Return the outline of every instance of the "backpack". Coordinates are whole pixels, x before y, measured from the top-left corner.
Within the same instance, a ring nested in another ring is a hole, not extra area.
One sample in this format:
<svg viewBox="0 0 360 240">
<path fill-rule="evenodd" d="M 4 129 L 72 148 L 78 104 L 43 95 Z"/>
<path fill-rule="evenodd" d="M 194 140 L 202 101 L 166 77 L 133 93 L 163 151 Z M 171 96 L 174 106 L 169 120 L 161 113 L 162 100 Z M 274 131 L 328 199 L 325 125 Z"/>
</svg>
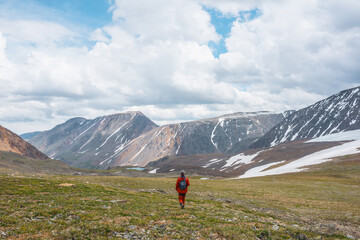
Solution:
<svg viewBox="0 0 360 240">
<path fill-rule="evenodd" d="M 186 181 L 186 177 L 184 177 L 184 179 L 180 182 L 179 187 L 181 190 L 185 190 L 187 186 L 185 179 Z"/>
</svg>

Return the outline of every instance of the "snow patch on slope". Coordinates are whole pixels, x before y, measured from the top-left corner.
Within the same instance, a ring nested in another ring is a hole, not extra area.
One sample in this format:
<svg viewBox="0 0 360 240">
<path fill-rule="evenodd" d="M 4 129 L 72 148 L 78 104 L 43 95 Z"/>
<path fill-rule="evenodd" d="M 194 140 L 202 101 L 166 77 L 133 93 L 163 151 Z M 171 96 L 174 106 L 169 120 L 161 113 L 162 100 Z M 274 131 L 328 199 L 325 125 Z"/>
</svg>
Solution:
<svg viewBox="0 0 360 240">
<path fill-rule="evenodd" d="M 343 132 L 325 136 L 321 137 L 308 141 L 309 142 L 339 141 L 351 141 L 338 146 L 319 151 L 303 157 L 282 166 L 265 171 L 263 170 L 269 167 L 281 163 L 279 162 L 273 163 L 261 166 L 251 169 L 243 174 L 237 178 L 246 178 L 280 174 L 298 172 L 303 171 L 304 167 L 330 161 L 332 158 L 358 153 L 360 152 L 360 130 L 355 130 L 353 131 Z"/>
<path fill-rule="evenodd" d="M 215 131 L 220 123 L 221 127 L 222 126 L 224 125 L 222 124 L 225 119 L 223 118 L 219 118 L 218 122 L 212 131 L 211 136 L 211 140 L 212 144 L 216 147 L 217 150 L 218 148 L 217 143 L 215 143 L 213 139 L 215 136 Z"/>
<path fill-rule="evenodd" d="M 339 141 L 345 141 L 356 140 L 360 140 L 360 128 L 359 130 L 355 130 L 351 131 L 337 133 L 323 136 L 307 141 L 308 142 L 320 142 Z"/>
<path fill-rule="evenodd" d="M 214 164 L 222 161 L 222 159 L 220 159 L 214 158 L 216 159 L 209 160 L 207 164 L 202 167 L 205 168 L 206 168 Z"/>
<path fill-rule="evenodd" d="M 150 174 L 155 174 L 157 172 L 158 168 L 155 169 L 148 172 Z"/>
<path fill-rule="evenodd" d="M 120 131 L 124 126 L 132 121 L 135 115 L 133 114 L 130 120 L 126 122 L 122 125 L 116 130 L 107 138 L 106 139 L 96 150 L 97 150 L 104 146 L 110 138 Z"/>
<path fill-rule="evenodd" d="M 256 158 L 261 151 L 258 152 L 252 155 L 244 155 L 244 153 L 239 154 L 234 156 L 227 160 L 226 159 L 226 164 L 221 168 L 224 169 L 232 166 L 242 164 L 240 165 L 250 164 L 254 158 Z"/>
</svg>

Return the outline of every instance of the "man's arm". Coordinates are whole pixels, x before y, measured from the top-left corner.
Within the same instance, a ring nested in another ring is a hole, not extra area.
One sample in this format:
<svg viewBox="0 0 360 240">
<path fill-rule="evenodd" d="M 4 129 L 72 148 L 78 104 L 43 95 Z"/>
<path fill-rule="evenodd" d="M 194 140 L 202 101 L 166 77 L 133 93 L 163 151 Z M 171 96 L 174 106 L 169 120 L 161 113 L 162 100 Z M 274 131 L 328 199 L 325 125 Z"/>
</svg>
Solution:
<svg viewBox="0 0 360 240">
<path fill-rule="evenodd" d="M 178 188 L 179 182 L 177 178 L 175 189 L 176 191 Z"/>
</svg>

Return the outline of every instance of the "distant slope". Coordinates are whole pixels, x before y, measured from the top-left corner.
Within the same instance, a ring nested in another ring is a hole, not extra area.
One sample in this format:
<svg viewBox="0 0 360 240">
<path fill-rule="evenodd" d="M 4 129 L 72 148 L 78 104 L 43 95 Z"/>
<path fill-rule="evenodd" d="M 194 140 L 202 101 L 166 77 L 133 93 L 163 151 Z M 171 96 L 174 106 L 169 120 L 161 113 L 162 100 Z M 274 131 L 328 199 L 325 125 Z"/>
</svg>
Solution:
<svg viewBox="0 0 360 240">
<path fill-rule="evenodd" d="M 28 140 L 34 137 L 41 132 L 39 131 L 34 131 L 36 132 L 25 133 L 20 135 L 21 138 L 25 140 Z"/>
<path fill-rule="evenodd" d="M 144 133 L 158 127 L 158 126 L 140 112 L 128 112 L 99 117 L 95 119 L 89 120 L 82 118 L 73 118 L 64 123 L 59 125 L 48 131 L 41 132 L 28 141 L 53 158 L 61 160 L 73 166 L 83 168 L 97 168 L 102 162 L 111 160 L 116 158 L 125 145 Z"/>
<path fill-rule="evenodd" d="M 358 129 L 360 129 L 360 87 L 356 87 L 356 88 L 345 90 L 328 98 L 295 112 L 287 117 L 262 137 L 257 140 L 252 146 L 252 148 L 265 148 L 274 146 L 280 143 L 305 139 L 309 139 L 318 137 L 333 133 Z"/>
<path fill-rule="evenodd" d="M 16 134 L 5 128 L 1 126 L 0 127 L 0 151 L 11 152 L 16 153 L 22 156 L 31 158 L 36 159 L 48 159 L 48 157 L 33 146 L 21 138 Z"/>
<path fill-rule="evenodd" d="M 176 156 L 198 154 L 221 153 L 234 153 L 248 148 L 255 140 L 263 135 L 284 118 L 282 113 L 279 114 L 267 112 L 258 112 L 254 113 L 240 113 L 225 115 L 220 117 L 195 121 L 169 125 L 160 127 L 148 132 L 126 145 L 115 161 L 104 162 L 104 164 L 112 166 L 125 165 L 135 165 L 144 166 L 148 163 L 156 160 L 165 156 Z"/>
<path fill-rule="evenodd" d="M 0 151 L 0 174 L 22 174 L 20 175 L 27 174 L 77 174 L 78 172 L 70 167 L 69 165 L 58 160 L 48 159 L 35 159 L 28 157 L 23 156 L 19 154 L 12 152 Z"/>
</svg>

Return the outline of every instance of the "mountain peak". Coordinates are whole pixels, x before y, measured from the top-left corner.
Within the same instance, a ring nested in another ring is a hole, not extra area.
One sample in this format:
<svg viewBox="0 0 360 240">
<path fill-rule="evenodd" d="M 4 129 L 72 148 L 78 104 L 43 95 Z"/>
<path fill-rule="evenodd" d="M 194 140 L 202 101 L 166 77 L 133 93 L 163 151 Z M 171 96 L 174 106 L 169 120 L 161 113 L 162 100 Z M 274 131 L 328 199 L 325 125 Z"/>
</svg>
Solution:
<svg viewBox="0 0 360 240">
<path fill-rule="evenodd" d="M 131 112 L 119 113 L 103 116 L 90 120 L 79 118 L 75 118 L 64 123 L 56 126 L 52 129 L 38 134 L 28 141 L 33 144 L 50 156 L 63 161 L 77 167 L 86 168 L 102 167 L 105 168 L 114 160 L 124 146 L 142 134 L 155 128 L 159 127 L 143 114 L 137 111 L 129 111 Z"/>
<path fill-rule="evenodd" d="M 105 117 L 123 116 L 129 115 L 136 116 L 146 116 L 140 111 L 127 111 L 125 112 L 120 112 L 107 115 L 102 116 Z"/>
</svg>

